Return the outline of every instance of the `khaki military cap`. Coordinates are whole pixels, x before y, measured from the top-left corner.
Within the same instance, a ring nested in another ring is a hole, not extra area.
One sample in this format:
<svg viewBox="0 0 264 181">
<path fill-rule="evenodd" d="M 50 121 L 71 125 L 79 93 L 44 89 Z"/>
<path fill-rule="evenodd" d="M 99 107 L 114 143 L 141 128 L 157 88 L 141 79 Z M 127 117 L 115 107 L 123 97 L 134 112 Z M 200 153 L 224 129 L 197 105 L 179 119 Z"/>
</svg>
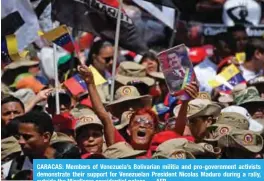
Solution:
<svg viewBox="0 0 264 181">
<path fill-rule="evenodd" d="M 134 150 L 131 145 L 130 145 L 126 142 L 119 142 L 112 145 L 105 150 L 104 153 L 103 153 L 106 158 L 115 159 L 115 158 L 117 159 L 133 157 L 141 155 L 147 151 L 143 150 Z"/>
</svg>

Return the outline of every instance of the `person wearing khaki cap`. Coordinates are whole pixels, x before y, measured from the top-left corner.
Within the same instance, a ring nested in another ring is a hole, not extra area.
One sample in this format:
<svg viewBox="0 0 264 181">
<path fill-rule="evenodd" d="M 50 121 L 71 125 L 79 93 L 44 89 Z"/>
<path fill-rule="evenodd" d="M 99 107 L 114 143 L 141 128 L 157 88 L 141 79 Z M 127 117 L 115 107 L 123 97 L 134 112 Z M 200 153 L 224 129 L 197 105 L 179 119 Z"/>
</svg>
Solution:
<svg viewBox="0 0 264 181">
<path fill-rule="evenodd" d="M 248 111 L 253 118 L 257 118 L 261 119 L 264 118 L 264 98 L 261 98 L 257 88 L 252 86 L 245 89 L 234 92 L 233 91 L 234 101 L 236 104 L 237 105 L 243 107 L 248 110 Z"/>
<path fill-rule="evenodd" d="M 78 118 L 75 128 L 75 138 L 77 143 L 81 150 L 82 154 L 89 153 L 102 153 L 104 139 L 103 138 L 103 125 L 100 119 L 94 114 L 87 114 L 89 115 L 84 115 Z"/>
<path fill-rule="evenodd" d="M 171 139 L 167 141 L 164 142 L 157 147 L 156 151 L 153 155 L 152 158 L 155 159 L 165 159 L 163 158 L 170 159 L 195 159 L 194 155 L 190 152 L 185 150 L 186 145 L 187 147 L 188 142 L 189 141 L 183 138 L 177 138 L 175 139 Z"/>
<path fill-rule="evenodd" d="M 226 124 L 231 126 L 237 129 L 246 130 L 250 129 L 249 128 L 249 123 L 248 118 L 239 113 L 233 112 L 222 112 L 219 116 L 216 121 L 217 124 Z"/>
<path fill-rule="evenodd" d="M 227 134 L 234 129 L 235 129 L 235 128 L 227 124 L 213 124 L 207 128 L 207 132 L 205 138 L 204 137 L 203 142 L 209 143 L 215 146 L 216 146 L 219 139 L 223 136 Z"/>
<path fill-rule="evenodd" d="M 17 139 L 15 137 L 11 136 L 12 137 L 8 137 L 1 140 L 1 160 L 2 164 L 9 161 L 13 159 L 21 154 L 21 148 L 19 144 Z"/>
<path fill-rule="evenodd" d="M 135 150 L 126 142 L 119 142 L 112 145 L 105 150 L 103 154 L 106 158 L 115 159 L 121 159 L 136 158 L 138 156 L 142 155 L 146 153 L 146 151 L 142 150 Z"/>
<path fill-rule="evenodd" d="M 198 144 L 191 142 L 184 138 L 177 138 L 175 139 L 171 139 L 161 144 L 160 145 L 157 149 L 156 153 L 152 156 L 156 157 L 158 156 L 162 158 L 162 154 L 164 158 L 173 158 L 172 156 L 175 151 L 180 150 L 185 150 L 183 151 L 187 154 L 184 155 L 190 155 L 194 156 L 190 158 L 216 158 L 220 156 L 221 150 L 221 149 L 217 147 L 213 147 L 211 144 L 205 143 L 198 143 Z M 184 157 L 187 158 L 189 157 Z"/>
<path fill-rule="evenodd" d="M 258 134 L 248 130 L 244 130 L 234 129 L 227 134 L 223 136 L 218 140 L 218 144 L 223 150 L 223 158 L 237 158 L 235 159 L 252 158 L 254 159 L 259 158 L 263 158 L 263 155 L 261 155 L 261 152 L 263 148 L 263 138 Z"/>
<path fill-rule="evenodd" d="M 130 143 L 134 150 L 149 150 L 150 146 L 151 140 L 155 133 L 157 128 L 158 118 L 154 111 L 151 110 L 151 108 L 142 108 L 144 109 L 139 109 L 134 112 L 131 116 L 127 131 L 130 139 Z M 113 124 L 108 112 L 105 109 L 101 101 L 97 91 L 95 87 L 92 74 L 88 67 L 83 65 L 78 68 L 80 73 L 83 77 L 87 84 L 88 89 L 91 99 L 94 110 L 96 114 L 102 122 L 104 126 L 104 128 L 106 143 L 108 147 L 116 143 L 125 141 L 124 139 L 116 129 Z M 184 130 L 186 118 L 186 114 L 188 101 L 182 101 L 184 102 L 178 118 L 180 120 L 176 122 L 175 130 L 178 134 L 182 134 Z M 191 83 L 184 88 L 186 92 L 192 99 L 196 97 L 198 91 L 198 87 L 196 83 Z M 148 151 L 144 158 L 151 158 L 151 152 Z"/>
<path fill-rule="evenodd" d="M 145 66 L 138 64 L 134 62 L 125 61 L 120 64 L 117 70 L 116 81 L 122 84 L 123 85 L 127 85 L 129 82 L 137 80 L 145 83 L 149 86 L 150 86 L 154 85 L 155 81 L 151 78 L 147 76 L 147 71 Z"/>
<path fill-rule="evenodd" d="M 115 93 L 115 101 L 111 102 L 110 104 L 106 105 L 106 110 L 110 112 L 111 114 L 120 119 L 122 113 L 132 108 L 134 110 L 141 108 L 147 107 L 151 107 L 152 105 L 152 97 L 149 95 L 147 95 L 141 96 L 135 86 L 121 86 Z"/>
<path fill-rule="evenodd" d="M 263 132 L 264 130 L 264 128 L 262 124 L 258 123 L 258 121 L 257 121 L 251 117 L 250 113 L 244 108 L 240 106 L 230 106 L 228 107 L 227 107 L 221 110 L 221 113 L 231 112 L 232 113 L 237 113 L 241 115 L 247 119 L 249 123 L 249 130 L 256 132 Z"/>
<path fill-rule="evenodd" d="M 188 126 L 193 137 L 194 136 L 196 140 L 197 141 L 202 140 L 206 134 L 206 129 L 215 122 L 215 118 L 220 114 L 221 108 L 219 105 L 209 100 L 205 99 L 193 99 L 195 100 L 190 101 L 188 105 L 187 113 L 187 117 L 189 121 Z M 174 114 L 177 118 L 178 112 L 181 106 L 182 105 L 179 105 L 174 108 Z"/>
<path fill-rule="evenodd" d="M 249 87 L 252 86 L 256 87 L 262 98 L 264 98 L 264 76 L 261 76 L 257 77 L 249 81 L 247 82 L 249 83 L 247 83 Z"/>
</svg>

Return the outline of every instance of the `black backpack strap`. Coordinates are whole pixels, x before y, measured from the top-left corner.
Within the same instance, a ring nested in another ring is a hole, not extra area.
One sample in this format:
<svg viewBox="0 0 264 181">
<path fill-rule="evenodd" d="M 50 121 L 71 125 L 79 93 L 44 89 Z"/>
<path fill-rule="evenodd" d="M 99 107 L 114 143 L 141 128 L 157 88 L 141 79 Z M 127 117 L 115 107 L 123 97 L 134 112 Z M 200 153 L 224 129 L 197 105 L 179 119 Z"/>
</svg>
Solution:
<svg viewBox="0 0 264 181">
<path fill-rule="evenodd" d="M 46 8 L 51 2 L 51 0 L 42 0 L 35 9 L 35 12 L 38 18 L 39 18 Z"/>
<path fill-rule="evenodd" d="M 7 180 L 12 180 L 12 179 L 15 175 L 16 174 L 22 169 L 23 165 L 24 162 L 26 157 L 22 155 L 23 156 L 19 156 L 15 158 L 12 162 L 8 175 L 6 179 Z"/>
</svg>

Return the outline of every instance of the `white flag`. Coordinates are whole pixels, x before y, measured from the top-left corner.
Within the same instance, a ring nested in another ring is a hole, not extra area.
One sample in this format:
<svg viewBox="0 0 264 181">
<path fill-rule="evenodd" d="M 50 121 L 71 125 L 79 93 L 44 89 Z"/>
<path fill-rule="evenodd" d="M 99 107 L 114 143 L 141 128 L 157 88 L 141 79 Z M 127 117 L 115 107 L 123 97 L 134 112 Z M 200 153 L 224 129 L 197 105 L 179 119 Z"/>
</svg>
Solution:
<svg viewBox="0 0 264 181">
<path fill-rule="evenodd" d="M 29 44 L 35 41 L 38 37 L 38 33 L 37 33 L 40 28 L 39 27 L 38 19 L 29 0 L 2 0 L 1 3 L 1 16 L 2 20 L 4 18 L 11 13 L 18 11 L 25 23 L 17 30 L 16 30 L 15 34 L 17 38 L 19 51 L 23 51 Z M 12 26 L 12 23 L 10 23 L 10 26 Z"/>
<path fill-rule="evenodd" d="M 135 3 L 152 15 L 156 18 L 158 19 L 166 25 L 172 29 L 174 29 L 175 15 L 176 11 L 177 10 L 169 7 L 163 6 L 162 5 L 162 10 L 161 10 L 156 6 L 153 4 L 152 3 L 140 0 L 133 0 L 134 2 Z"/>
</svg>

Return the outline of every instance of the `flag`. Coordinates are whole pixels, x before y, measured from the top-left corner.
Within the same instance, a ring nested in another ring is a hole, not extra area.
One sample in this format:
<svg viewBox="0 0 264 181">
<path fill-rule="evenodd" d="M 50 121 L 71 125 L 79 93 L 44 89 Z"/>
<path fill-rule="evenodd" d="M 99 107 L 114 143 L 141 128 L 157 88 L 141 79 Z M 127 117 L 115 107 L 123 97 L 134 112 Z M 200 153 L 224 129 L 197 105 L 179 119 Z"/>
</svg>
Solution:
<svg viewBox="0 0 264 181">
<path fill-rule="evenodd" d="M 152 109 L 157 115 L 162 115 L 166 113 L 170 110 L 170 108 L 166 106 L 162 103 L 161 103 L 154 105 Z"/>
<path fill-rule="evenodd" d="M 170 7 L 163 6 L 160 8 L 155 5 L 155 4 L 148 2 L 140 0 L 133 0 L 133 2 L 137 4 L 139 6 L 144 9 L 149 13 L 162 22 L 167 26 L 171 28 L 171 29 L 175 29 L 175 19 L 176 11 L 178 15 L 179 14 L 177 10 L 173 8 L 168 8 Z"/>
<path fill-rule="evenodd" d="M 86 83 L 80 76 L 81 75 L 77 74 L 75 75 L 69 79 L 67 80 L 63 83 L 66 88 L 70 91 L 73 96 L 79 96 L 85 94 L 88 90 Z"/>
<path fill-rule="evenodd" d="M 52 6 L 52 14 L 54 19 L 75 29 L 80 31 L 89 32 L 93 34 L 109 41 L 114 42 L 118 12 L 118 8 L 119 4 L 117 0 L 54 0 Z M 126 49 L 133 51 L 137 53 L 143 53 L 148 50 L 145 42 L 142 42 L 142 38 L 132 21 L 122 10 L 121 17 L 120 33 L 119 42 L 120 46 Z"/>
<path fill-rule="evenodd" d="M 14 11 L 16 12 L 13 12 L 9 14 L 3 18 L 1 20 L 2 27 L 1 30 L 2 31 L 1 34 L 2 36 L 11 35 L 9 34 L 14 34 L 20 27 L 24 25 L 24 23 L 25 23 L 23 19 L 18 11 Z"/>
<path fill-rule="evenodd" d="M 108 81 L 104 78 L 103 77 L 97 70 L 98 69 L 95 69 L 91 64 L 89 67 L 93 75 L 94 79 L 95 85 L 99 85 L 103 84 L 107 82 Z"/>
<path fill-rule="evenodd" d="M 67 51 L 71 53 L 73 53 L 75 49 L 75 46 L 72 40 L 71 36 L 68 31 L 67 27 L 64 25 L 63 25 L 48 32 L 41 36 L 47 40 L 47 41 L 52 42 L 59 46 L 63 48 Z"/>
<path fill-rule="evenodd" d="M 220 92 L 229 94 L 233 89 L 236 85 L 244 83 L 246 83 L 245 79 L 243 77 L 239 69 L 233 64 L 231 64 L 220 73 L 218 74 L 214 80 L 209 81 L 209 85 L 213 88 L 215 88 L 219 90 Z"/>
<path fill-rule="evenodd" d="M 19 60 L 27 55 L 28 51 L 24 51 L 20 53 L 18 50 L 17 40 L 15 35 L 13 34 L 2 37 L 1 44 L 1 61 L 2 65 L 0 66 L 4 67 L 9 64 L 13 61 Z"/>
<path fill-rule="evenodd" d="M 17 39 L 18 45 L 18 49 L 19 51 L 23 51 L 28 45 L 38 39 L 38 35 L 37 33 L 39 29 L 39 25 L 37 17 L 31 5 L 29 0 L 3 0 L 5 1 L 1 1 L 1 14 L 2 22 L 6 22 L 5 25 L 4 30 L 5 28 L 5 33 L 8 33 L 15 34 Z M 14 13 L 16 14 L 11 14 Z"/>
</svg>

